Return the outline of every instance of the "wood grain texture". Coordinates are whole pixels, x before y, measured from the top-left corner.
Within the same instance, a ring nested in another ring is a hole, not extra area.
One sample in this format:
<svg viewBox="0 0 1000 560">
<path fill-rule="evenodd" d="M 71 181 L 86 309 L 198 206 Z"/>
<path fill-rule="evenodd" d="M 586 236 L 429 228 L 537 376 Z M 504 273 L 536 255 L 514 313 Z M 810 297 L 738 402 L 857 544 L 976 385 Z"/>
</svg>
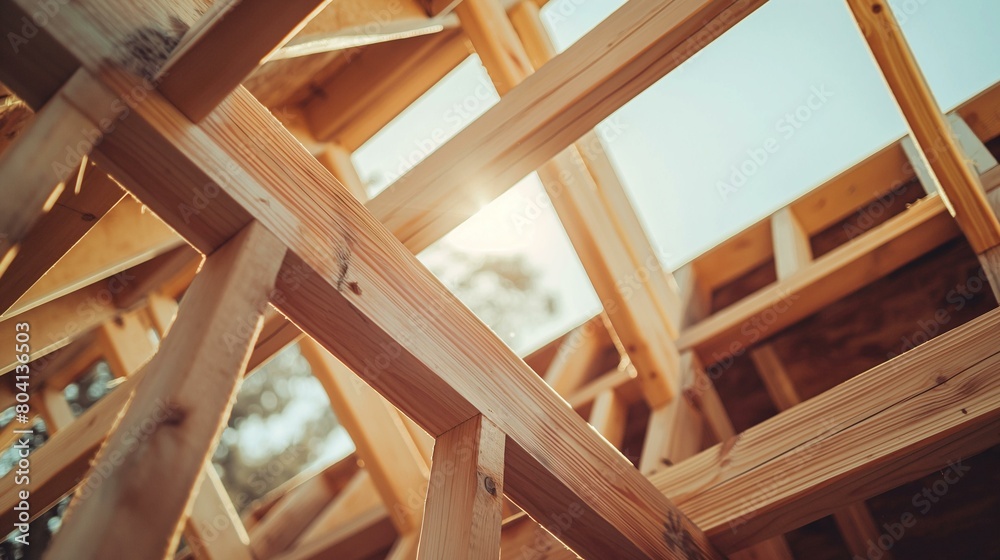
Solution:
<svg viewBox="0 0 1000 560">
<path fill-rule="evenodd" d="M 498 559 L 500 552 L 504 470 L 504 435 L 497 426 L 481 415 L 477 415 L 437 438 L 432 463 L 431 484 L 428 490 L 417 558 L 421 560 L 434 560 L 444 558 L 466 558 L 470 560 Z"/>
<path fill-rule="evenodd" d="M 268 0 L 240 0 L 236 2 L 217 2 L 185 35 L 160 72 L 162 76 L 158 87 L 162 94 L 193 122 L 201 120 L 273 52 L 294 36 L 318 11 L 322 10 L 330 0 L 297 0 L 281 2 L 280 7 Z"/>
<path fill-rule="evenodd" d="M 282 297 L 278 307 L 431 433 L 440 434 L 481 410 L 508 434 L 508 491 L 514 501 L 543 517 L 579 502 L 583 512 L 563 538 L 593 556 L 612 551 L 624 557 L 713 554 L 695 528 L 603 441 L 435 279 L 369 214 L 244 90 L 238 90 L 196 128 L 154 92 L 149 94 L 102 144 L 100 157 L 130 189 L 197 247 L 211 251 L 255 216 L 291 249 L 278 285 Z M 75 83 L 66 93 L 80 107 L 101 107 L 136 86 L 134 80 L 102 64 L 102 53 L 116 53 L 115 46 L 83 29 L 113 18 L 98 4 L 79 9 L 50 30 L 86 58 L 84 65 L 99 74 L 106 87 L 91 80 Z M 205 184 L 214 186 L 211 202 L 183 218 L 179 212 Z M 373 366 L 372 356 L 390 361 L 392 372 Z M 594 486 L 594 472 L 606 472 L 611 482 Z M 348 282 L 357 282 L 360 295 L 346 288 Z M 666 521 L 674 530 L 665 538 L 662 527 Z"/>
<path fill-rule="evenodd" d="M 654 477 L 653 482 L 681 505 L 723 551 L 733 551 L 772 535 L 788 531 L 851 504 L 880 493 L 1000 443 L 1000 353 L 1000 311 L 992 311 L 746 431 L 734 441 L 722 443 Z"/>
<path fill-rule="evenodd" d="M 582 39 L 537 71 L 496 105 L 374 199 L 369 206 L 412 252 L 418 252 L 476 212 L 484 200 L 491 200 L 556 155 L 645 88 L 682 63 L 709 42 L 763 4 L 763 0 L 674 0 L 670 1 L 644 0 L 623 6 Z"/>
<path fill-rule="evenodd" d="M 105 214 L 123 198 L 124 192 L 105 174 L 87 164 L 79 193 L 72 187 L 64 188 L 51 209 L 40 217 L 21 242 L 20 249 L 0 278 L 0 315 L 6 315 L 24 295 L 33 303 L 53 298 L 41 298 L 27 294 L 33 286 L 96 225 Z M 44 290 L 48 295 L 52 290 Z"/>
<path fill-rule="evenodd" d="M 938 183 L 950 210 L 975 251 L 981 253 L 1000 244 L 1000 222 L 988 204 L 978 176 L 968 161 L 952 132 L 927 83 L 888 4 L 882 0 L 846 0 L 880 70 L 897 102 L 914 140 Z"/>
<path fill-rule="evenodd" d="M 222 430 L 262 320 L 262 315 L 286 248 L 259 224 L 254 223 L 207 259 L 179 309 L 176 322 L 137 385 L 134 396 L 94 462 L 110 468 L 110 472 L 91 471 L 82 485 L 89 490 L 78 495 L 63 519 L 63 526 L 48 551 L 48 558 L 93 557 L 113 557 L 117 551 L 126 550 L 135 558 L 160 558 L 176 549 L 185 512 L 189 510 L 202 469 Z M 153 428 L 143 427 L 152 421 Z"/>
</svg>

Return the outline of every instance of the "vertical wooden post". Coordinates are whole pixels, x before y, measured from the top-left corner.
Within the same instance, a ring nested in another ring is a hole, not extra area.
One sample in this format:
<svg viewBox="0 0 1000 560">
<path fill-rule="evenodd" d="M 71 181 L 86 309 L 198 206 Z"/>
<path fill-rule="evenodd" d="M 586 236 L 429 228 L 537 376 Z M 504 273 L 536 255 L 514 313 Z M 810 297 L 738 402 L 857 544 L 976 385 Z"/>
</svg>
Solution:
<svg viewBox="0 0 1000 560">
<path fill-rule="evenodd" d="M 780 412 L 801 403 L 801 399 L 796 390 L 793 382 L 772 345 L 767 344 L 751 350 L 751 358 L 772 400 Z M 843 508 L 833 513 L 834 519 L 848 548 L 853 555 L 867 558 L 869 542 L 877 542 L 882 533 L 864 502 L 860 502 Z M 891 560 L 892 556 L 888 551 L 881 558 Z"/>
<path fill-rule="evenodd" d="M 771 216 L 771 229 L 775 268 L 779 280 L 785 279 L 806 266 L 812 261 L 812 252 L 809 237 L 791 208 L 786 206 Z"/>
<path fill-rule="evenodd" d="M 208 258 L 188 291 L 170 334 L 165 338 L 157 355 L 146 365 L 128 407 L 94 462 L 108 468 L 91 470 L 71 506 L 49 552 L 49 558 L 112 558 L 127 550 L 131 558 L 160 559 L 174 552 L 185 515 L 191 506 L 205 464 L 220 435 L 262 321 L 262 313 L 268 301 L 286 250 L 281 242 L 255 221 Z"/>
<path fill-rule="evenodd" d="M 588 422 L 610 443 L 617 448 L 621 448 L 624 439 L 628 410 L 625 402 L 612 390 L 605 390 L 596 397 L 593 404 Z"/>
<path fill-rule="evenodd" d="M 502 511 L 505 434 L 482 415 L 477 415 L 437 438 L 434 450 L 431 478 L 424 510 L 424 521 L 421 529 L 418 558 L 422 560 L 437 560 L 447 558 L 475 560 L 495 560 L 499 558 Z"/>
</svg>

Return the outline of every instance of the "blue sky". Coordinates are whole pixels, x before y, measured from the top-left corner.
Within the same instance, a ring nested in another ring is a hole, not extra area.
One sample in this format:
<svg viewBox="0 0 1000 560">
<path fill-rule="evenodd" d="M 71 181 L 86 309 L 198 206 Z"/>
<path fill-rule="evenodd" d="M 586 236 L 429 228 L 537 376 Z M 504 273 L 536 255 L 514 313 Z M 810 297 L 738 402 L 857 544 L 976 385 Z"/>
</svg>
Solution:
<svg viewBox="0 0 1000 560">
<path fill-rule="evenodd" d="M 606 126 L 614 138 L 605 144 L 664 263 L 674 269 L 904 134 L 905 127 L 843 0 L 773 0 L 617 112 Z M 569 243 L 533 174 L 442 241 L 468 253 L 522 253 L 543 272 L 542 284 L 558 294 L 560 313 L 546 324 L 527 326 L 512 345 L 523 352 L 555 337 L 598 310 L 598 302 Z M 889 1 L 942 108 L 948 110 L 1000 79 L 1000 3 L 995 0 L 900 0 Z M 437 147 L 431 138 L 452 136 L 498 100 L 477 57 L 473 56 L 353 155 L 362 176 L 373 181 L 377 191 Z M 618 0 L 551 0 L 541 12 L 558 48 L 566 48 L 623 3 Z M 420 257 L 431 264 L 436 257 L 433 246 Z M 733 176 L 739 168 L 753 172 Z"/>
</svg>

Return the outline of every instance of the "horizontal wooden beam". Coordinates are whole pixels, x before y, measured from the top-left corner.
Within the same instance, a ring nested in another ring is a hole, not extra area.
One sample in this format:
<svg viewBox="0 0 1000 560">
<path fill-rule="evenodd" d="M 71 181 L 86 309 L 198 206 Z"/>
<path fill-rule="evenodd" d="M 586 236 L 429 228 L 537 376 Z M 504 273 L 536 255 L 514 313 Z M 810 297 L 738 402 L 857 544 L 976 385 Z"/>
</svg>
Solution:
<svg viewBox="0 0 1000 560">
<path fill-rule="evenodd" d="M 677 343 L 681 350 L 695 350 L 710 369 L 717 362 L 729 363 L 731 356 L 744 354 L 750 347 L 845 296 L 879 279 L 959 235 L 959 230 L 949 216 L 941 199 L 935 195 L 927 197 L 910 206 L 907 210 L 813 261 L 793 276 L 764 288 L 682 331 Z"/>
<path fill-rule="evenodd" d="M 764 0 L 641 0 L 627 3 L 571 47 L 546 64 L 476 120 L 368 204 L 371 210 L 412 252 L 418 252 L 478 211 L 485 202 L 493 199 L 582 136 L 640 92 L 669 72 L 763 4 Z"/>
<path fill-rule="evenodd" d="M 731 552 L 771 536 L 787 532 L 858 501 L 863 500 L 940 469 L 944 469 L 1000 442 L 1000 311 L 994 310 L 741 433 L 738 439 L 717 445 L 653 477 L 656 486 L 674 499 L 724 552 Z"/>
</svg>

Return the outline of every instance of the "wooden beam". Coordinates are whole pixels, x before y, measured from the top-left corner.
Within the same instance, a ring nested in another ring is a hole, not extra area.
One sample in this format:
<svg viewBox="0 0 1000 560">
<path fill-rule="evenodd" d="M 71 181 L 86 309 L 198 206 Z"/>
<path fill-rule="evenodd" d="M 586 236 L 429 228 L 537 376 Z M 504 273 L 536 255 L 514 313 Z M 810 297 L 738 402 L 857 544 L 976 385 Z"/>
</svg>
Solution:
<svg viewBox="0 0 1000 560">
<path fill-rule="evenodd" d="M 364 384 L 349 369 L 313 340 L 306 338 L 300 344 L 300 348 L 314 375 L 326 391 L 337 418 L 351 436 L 358 456 L 364 462 L 400 534 L 418 530 L 428 477 L 428 469 L 400 418 L 386 401 L 370 387 Z"/>
<path fill-rule="evenodd" d="M 219 244 L 252 219 L 258 219 L 291 249 L 279 279 L 276 306 L 361 375 L 432 434 L 440 434 L 480 411 L 508 434 L 506 483 L 511 499 L 540 519 L 579 503 L 581 514 L 561 537 L 582 554 L 630 557 L 697 555 L 715 556 L 698 531 L 552 391 L 418 263 L 244 90 L 239 90 L 195 128 L 153 92 L 101 144 L 100 161 L 112 166 L 130 189 L 197 247 L 207 250 Z M 86 30 L 107 22 L 107 1 L 64 7 L 73 14 L 47 29 L 69 44 L 91 71 L 99 72 L 103 85 L 88 78 L 70 85 L 66 93 L 80 109 L 105 107 L 110 98 L 127 95 L 136 82 L 100 61 L 118 51 L 111 32 L 99 44 L 87 40 L 97 34 Z M 205 184 L 214 186 L 212 203 L 183 218 L 181 210 Z M 365 361 L 374 356 L 390 361 L 391 371 Z M 597 472 L 614 478 L 614 485 L 594 482 Z M 665 539 L 662 528 L 668 521 L 675 530 Z M 633 517 L 632 524 L 615 524 L 623 516 Z M 212 180 L 236 174 L 240 181 Z M 490 375 L 470 376 L 469 371 L 490 371 Z"/>
<path fill-rule="evenodd" d="M 0 155 L 0 184 L 5 185 L 5 203 L 0 210 L 0 275 L 4 274 L 16 256 L 32 227 L 45 212 L 49 211 L 65 187 L 64 183 L 76 172 L 81 162 L 89 153 L 100 134 L 83 115 L 64 100 L 56 99 L 46 104 L 36 115 L 33 121 L 15 142 Z M 83 135 L 92 130 L 96 138 L 88 138 Z"/>
<path fill-rule="evenodd" d="M 598 316 L 571 331 L 559 345 L 556 355 L 544 374 L 544 379 L 556 392 L 566 397 L 572 394 L 593 374 L 594 364 L 600 362 L 608 348 L 614 345 L 605 325 L 606 317 Z"/>
<path fill-rule="evenodd" d="M 249 537 L 213 465 L 209 461 L 196 488 L 193 502 L 185 526 L 184 537 L 197 560 L 254 560 L 249 545 Z"/>
<path fill-rule="evenodd" d="M 768 392 L 780 412 L 801 403 L 793 382 L 771 344 L 767 344 L 751 351 L 751 357 L 759 374 L 763 380 Z M 881 532 L 864 503 L 860 502 L 838 510 L 833 513 L 837 525 L 851 554 L 864 557 L 868 555 L 868 548 L 871 542 L 877 543 Z M 883 551 L 885 560 L 891 560 L 890 551 Z"/>
<path fill-rule="evenodd" d="M 275 51 L 291 38 L 319 11 L 331 0 L 296 0 L 283 2 L 279 8 L 267 0 L 241 0 L 235 3 L 227 2 L 214 3 L 209 10 L 184 36 L 159 74 L 162 78 L 158 87 L 159 91 L 193 122 L 199 122 Z"/>
<path fill-rule="evenodd" d="M 61 257 L 4 315 L 9 316 L 25 311 L 92 283 L 118 274 L 183 245 L 183 241 L 174 231 L 144 209 L 142 205 L 128 196 L 119 202 L 97 221 L 91 229 L 70 248 Z M 129 283 L 127 276 L 122 276 L 123 283 Z M 112 181 L 105 174 L 103 180 Z M 56 212 L 55 208 L 46 216 Z"/>
<path fill-rule="evenodd" d="M 850 504 L 882 493 L 1000 443 L 1000 344 L 1000 311 L 994 310 L 741 433 L 738 440 L 714 446 L 652 478 L 657 487 L 675 500 L 701 526 L 719 548 L 729 553 L 768 537 L 790 531 Z"/>
<path fill-rule="evenodd" d="M 907 210 L 824 255 L 794 276 L 764 288 L 684 330 L 677 341 L 680 350 L 695 350 L 705 364 L 728 363 L 732 356 L 745 354 L 751 345 L 758 343 L 841 298 L 881 278 L 958 235 L 958 231 L 938 196 L 929 196 L 910 206 Z"/>
<path fill-rule="evenodd" d="M 594 401 L 589 417 L 588 422 L 610 443 L 617 448 L 621 448 L 624 439 L 628 410 L 627 403 L 612 390 L 606 390 L 598 395 Z"/>
<path fill-rule="evenodd" d="M 763 0 L 642 0 L 625 4 L 584 37 L 547 64 L 480 117 L 373 200 L 368 207 L 413 253 L 421 250 L 479 210 L 484 201 L 491 200 L 570 145 L 637 94 L 669 72 L 763 4 Z"/>
<path fill-rule="evenodd" d="M 485 560 L 498 558 L 500 554 L 500 533 L 502 514 L 505 436 L 499 428 L 480 414 L 438 437 L 435 444 L 430 486 L 428 490 L 420 536 L 418 560 L 434 560 L 444 558 L 466 558 L 470 560 Z"/>
<path fill-rule="evenodd" d="M 138 311 L 121 315 L 112 320 L 105 323 L 99 328 L 97 343 L 104 347 L 104 356 L 114 377 L 125 377 L 137 371 L 152 358 L 156 351 L 156 346 L 148 335 L 148 328 L 141 322 Z"/>
<path fill-rule="evenodd" d="M 36 335 L 32 337 L 31 357 L 33 361 L 40 362 L 46 355 L 66 346 L 78 337 L 92 330 L 118 314 L 119 310 L 113 303 L 112 293 L 107 282 L 98 282 L 17 316 L 0 321 L 0 336 L 7 336 L 13 341 L 16 323 L 28 322 Z M 18 362 L 12 347 L 0 350 L 0 373 L 10 372 Z"/>
<path fill-rule="evenodd" d="M 792 381 L 771 344 L 765 344 L 750 351 L 750 356 L 770 398 L 779 411 L 787 410 L 800 403 L 801 399 Z"/>
<path fill-rule="evenodd" d="M 361 470 L 355 474 L 342 491 L 329 502 L 302 533 L 297 545 L 305 547 L 322 539 L 327 535 L 350 523 L 356 518 L 366 512 L 373 510 L 385 511 L 385 507 L 367 471 Z"/>
<path fill-rule="evenodd" d="M 465 38 L 459 31 L 446 31 L 438 34 L 406 40 L 408 48 L 402 48 L 397 44 L 380 44 L 367 47 L 345 68 L 328 81 L 315 95 L 301 104 L 309 126 L 317 140 L 338 142 L 348 150 L 357 149 L 470 55 Z M 373 72 L 372 68 L 386 69 L 382 72 Z"/>
<path fill-rule="evenodd" d="M 771 230 L 773 242 L 774 261 L 778 279 L 783 280 L 804 268 L 812 261 L 812 252 L 808 235 L 790 207 L 784 207 L 771 216 Z"/>
<path fill-rule="evenodd" d="M 948 207 L 977 255 L 982 255 L 1000 245 L 1000 222 L 988 203 L 978 176 L 968 161 L 952 132 L 925 79 L 889 6 L 883 0 L 846 0 L 871 51 L 873 56 L 897 102 L 914 140 L 930 168 Z M 991 268 L 994 275 L 1000 274 L 1000 268 L 992 268 L 1000 263 L 988 258 L 983 260 L 984 266 Z"/>
<path fill-rule="evenodd" d="M 208 259 L 178 310 L 177 322 L 136 388 L 136 394 L 95 461 L 112 467 L 110 473 L 90 472 L 85 488 L 94 477 L 115 482 L 102 484 L 74 500 L 48 553 L 54 557 L 85 556 L 110 557 L 118 550 L 126 550 L 140 558 L 160 558 L 175 550 L 184 513 L 193 499 L 193 493 L 206 460 L 220 434 L 261 323 L 261 316 L 285 250 L 279 241 L 258 224 L 252 224 Z M 151 418 L 157 427 L 136 445 L 136 435 Z M 107 462 L 110 455 L 119 459 Z"/>
<path fill-rule="evenodd" d="M 79 194 L 73 187 L 65 188 L 50 210 L 41 216 L 22 241 L 21 248 L 0 278 L 0 315 L 6 315 L 13 305 L 79 241 L 83 238 L 114 205 L 122 199 L 124 193 L 109 177 L 92 166 L 84 164 L 83 177 Z"/>
<path fill-rule="evenodd" d="M 353 457 L 345 461 L 339 461 L 289 490 L 250 531 L 250 544 L 255 558 L 272 558 L 288 550 L 300 539 L 304 540 L 306 532 L 310 529 L 319 515 L 334 501 L 338 494 L 346 489 L 345 482 L 349 473 L 353 472 L 359 476 L 357 460 Z"/>
</svg>

